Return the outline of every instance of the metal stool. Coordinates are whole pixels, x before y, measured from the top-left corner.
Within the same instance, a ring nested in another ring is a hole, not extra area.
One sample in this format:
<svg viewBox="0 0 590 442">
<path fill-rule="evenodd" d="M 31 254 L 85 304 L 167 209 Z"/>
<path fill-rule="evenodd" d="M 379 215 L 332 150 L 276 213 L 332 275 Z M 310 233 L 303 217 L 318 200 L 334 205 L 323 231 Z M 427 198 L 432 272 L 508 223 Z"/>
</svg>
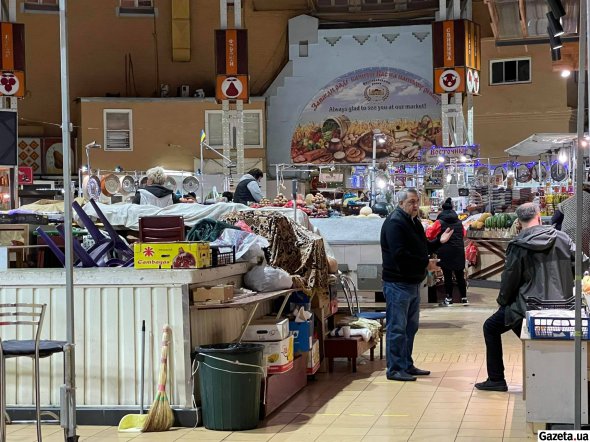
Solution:
<svg viewBox="0 0 590 442">
<path fill-rule="evenodd" d="M 35 339 L 15 339 L 7 340 L 2 338 L 3 333 L 0 334 L 0 441 L 6 441 L 6 378 L 5 359 L 10 358 L 21 357 L 23 356 L 33 358 L 34 362 L 34 378 L 35 396 L 37 440 L 42 442 L 41 425 L 39 363 L 40 358 L 48 357 L 56 353 L 64 352 L 67 343 L 62 341 L 46 340 L 40 340 L 43 321 L 47 304 L 15 303 L 13 304 L 0 304 L 0 331 L 4 332 L 5 328 L 12 325 L 16 328 L 23 326 L 30 326 L 32 331 L 31 336 Z M 20 332 L 21 336 L 27 332 Z"/>
</svg>

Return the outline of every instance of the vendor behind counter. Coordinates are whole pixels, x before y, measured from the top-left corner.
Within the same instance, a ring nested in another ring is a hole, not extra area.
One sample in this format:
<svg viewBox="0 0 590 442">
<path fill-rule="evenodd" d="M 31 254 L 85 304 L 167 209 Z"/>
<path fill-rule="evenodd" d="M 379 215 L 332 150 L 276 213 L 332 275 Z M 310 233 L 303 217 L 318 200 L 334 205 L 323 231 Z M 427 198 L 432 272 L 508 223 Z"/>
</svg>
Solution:
<svg viewBox="0 0 590 442">
<path fill-rule="evenodd" d="M 145 188 L 137 191 L 132 201 L 133 204 L 147 205 L 151 205 L 163 208 L 173 204 L 182 203 L 191 203 L 195 200 L 191 198 L 185 198 L 175 195 L 173 191 L 164 186 L 167 180 L 167 176 L 163 168 L 159 166 L 147 170 L 147 184 Z"/>
</svg>

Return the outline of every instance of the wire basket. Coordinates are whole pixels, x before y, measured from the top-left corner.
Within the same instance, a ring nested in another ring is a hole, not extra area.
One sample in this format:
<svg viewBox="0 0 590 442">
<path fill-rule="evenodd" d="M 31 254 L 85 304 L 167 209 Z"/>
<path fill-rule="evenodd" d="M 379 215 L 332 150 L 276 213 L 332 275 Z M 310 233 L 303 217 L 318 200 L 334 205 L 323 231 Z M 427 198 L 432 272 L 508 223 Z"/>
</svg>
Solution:
<svg viewBox="0 0 590 442">
<path fill-rule="evenodd" d="M 531 316 L 529 319 L 529 331 L 532 338 L 544 338 L 568 340 L 574 338 L 575 326 L 575 318 L 558 318 Z M 588 318 L 582 318 L 582 339 L 588 339 Z"/>
<path fill-rule="evenodd" d="M 212 258 L 212 266 L 215 267 L 219 266 L 232 264 L 236 262 L 235 253 L 235 246 L 211 246 Z"/>
</svg>

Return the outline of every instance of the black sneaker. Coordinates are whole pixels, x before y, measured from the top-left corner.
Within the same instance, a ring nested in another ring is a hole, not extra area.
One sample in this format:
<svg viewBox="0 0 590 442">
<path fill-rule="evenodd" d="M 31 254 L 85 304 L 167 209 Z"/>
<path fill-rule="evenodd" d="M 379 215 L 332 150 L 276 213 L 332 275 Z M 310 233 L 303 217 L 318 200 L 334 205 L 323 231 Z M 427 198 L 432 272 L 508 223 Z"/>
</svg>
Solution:
<svg viewBox="0 0 590 442">
<path fill-rule="evenodd" d="M 445 306 L 448 306 L 453 304 L 453 302 L 452 298 L 445 298 L 443 302 Z"/>
<path fill-rule="evenodd" d="M 431 374 L 432 373 L 428 370 L 426 370 L 420 369 L 414 366 L 411 366 L 405 371 L 409 374 L 415 376 L 426 376 Z"/>
<path fill-rule="evenodd" d="M 475 388 L 479 390 L 490 391 L 497 391 L 504 392 L 508 391 L 508 387 L 505 380 L 497 381 L 493 381 L 488 378 L 486 381 L 475 384 Z"/>
<path fill-rule="evenodd" d="M 469 301 L 467 297 L 465 297 L 461 299 L 461 303 L 464 304 L 469 304 Z"/>
</svg>

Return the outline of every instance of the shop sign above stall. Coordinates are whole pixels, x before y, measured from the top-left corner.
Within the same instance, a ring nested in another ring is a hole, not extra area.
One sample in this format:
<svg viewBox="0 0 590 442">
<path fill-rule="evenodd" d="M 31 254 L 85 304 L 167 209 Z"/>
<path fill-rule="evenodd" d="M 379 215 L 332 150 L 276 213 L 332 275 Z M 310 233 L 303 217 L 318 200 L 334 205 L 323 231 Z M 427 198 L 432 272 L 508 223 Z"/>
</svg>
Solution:
<svg viewBox="0 0 590 442">
<path fill-rule="evenodd" d="M 440 97 L 433 93 L 432 85 L 424 78 L 406 71 L 389 67 L 370 67 L 350 72 L 331 81 L 315 94 L 301 113 L 291 141 L 291 158 L 294 163 L 362 163 L 372 161 L 374 140 L 377 159 L 393 162 L 417 161 L 420 148 L 442 143 Z"/>
<path fill-rule="evenodd" d="M 449 20 L 433 23 L 432 27 L 433 37 L 433 52 L 434 84 L 435 92 L 439 94 L 446 93 L 467 93 L 477 95 L 480 89 L 479 80 L 479 72 L 481 68 L 481 55 L 480 28 L 478 24 L 468 20 Z"/>
<path fill-rule="evenodd" d="M 464 145 L 466 146 L 447 147 L 432 146 L 428 148 L 425 148 L 420 151 L 419 161 L 427 163 L 439 163 L 442 157 L 446 162 L 450 159 L 454 159 L 458 160 L 470 158 L 475 158 L 479 157 L 479 145 Z"/>
<path fill-rule="evenodd" d="M 0 62 L 0 96 L 10 96 L 22 98 L 25 94 L 25 64 L 24 25 L 16 23 L 0 22 L 0 49 L 1 53 Z"/>
<path fill-rule="evenodd" d="M 225 30 L 215 30 L 216 73 L 217 78 L 216 85 L 216 98 L 218 101 L 225 100 L 248 100 L 248 54 L 247 31 L 244 29 L 227 29 Z"/>
</svg>

